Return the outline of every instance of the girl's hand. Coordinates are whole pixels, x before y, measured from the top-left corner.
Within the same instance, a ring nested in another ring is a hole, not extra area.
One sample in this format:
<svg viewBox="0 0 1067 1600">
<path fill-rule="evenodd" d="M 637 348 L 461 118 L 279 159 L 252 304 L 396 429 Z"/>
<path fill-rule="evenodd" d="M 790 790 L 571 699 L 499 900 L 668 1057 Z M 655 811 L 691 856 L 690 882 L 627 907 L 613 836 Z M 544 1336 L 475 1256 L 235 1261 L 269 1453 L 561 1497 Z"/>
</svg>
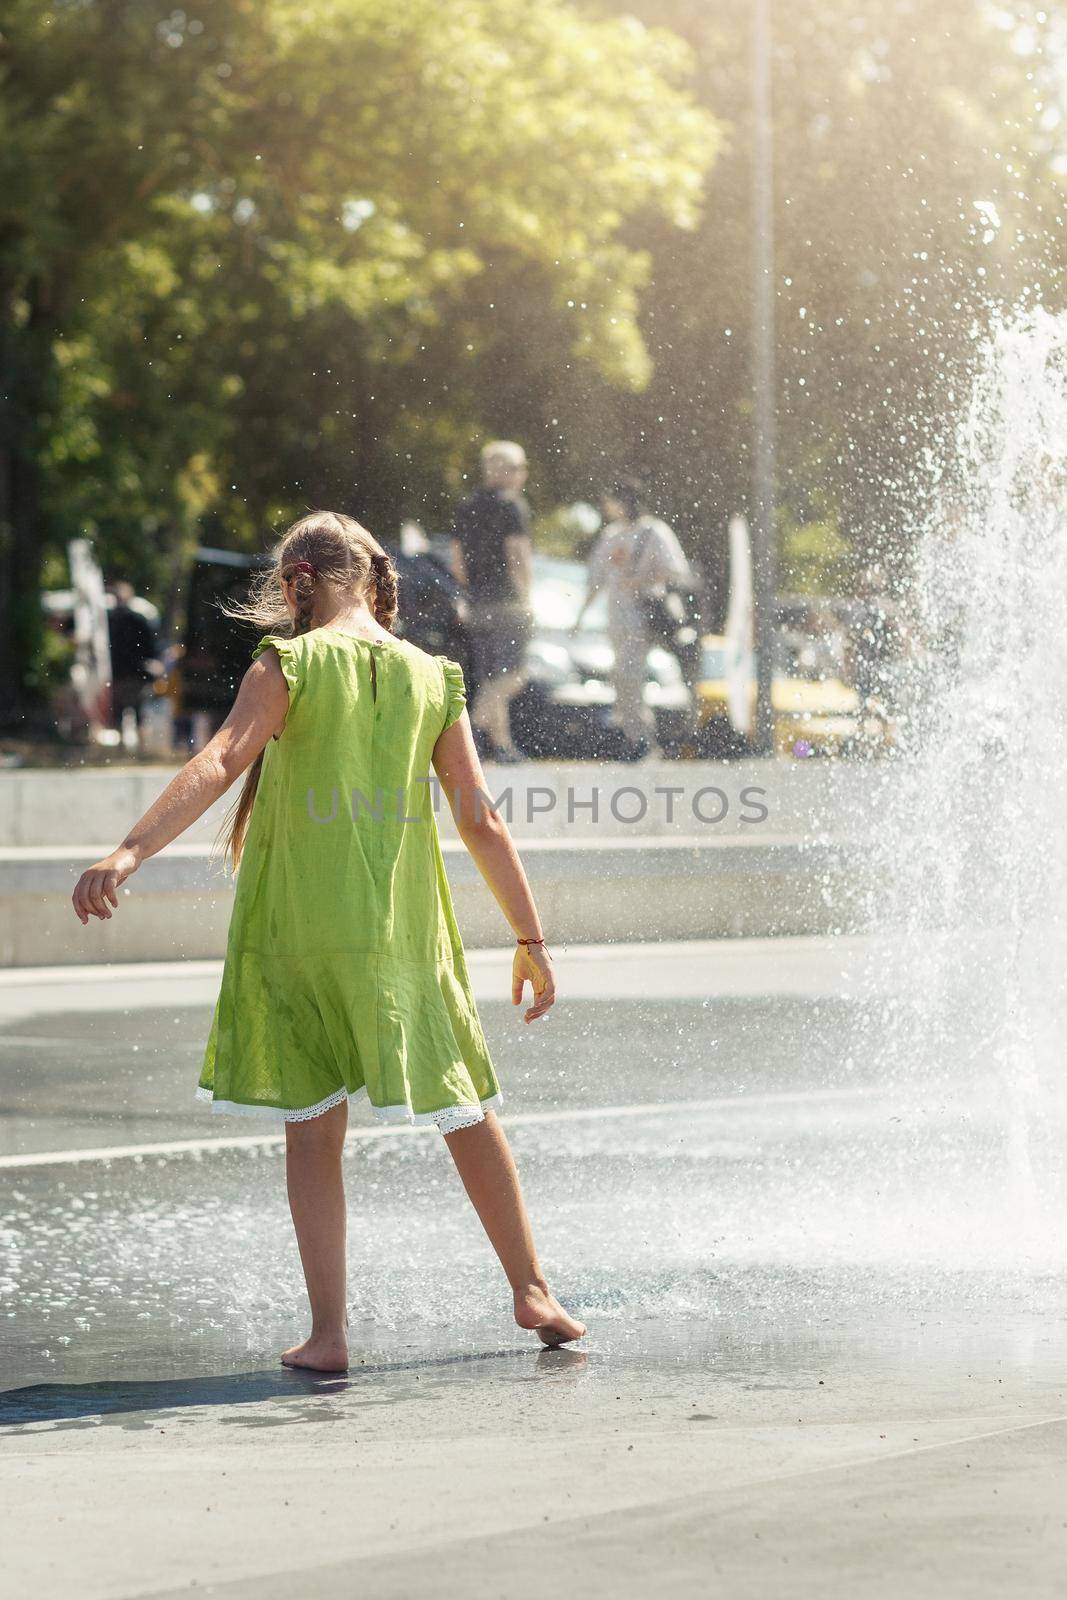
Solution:
<svg viewBox="0 0 1067 1600">
<path fill-rule="evenodd" d="M 512 1001 L 514 1005 L 522 1004 L 524 983 L 529 979 L 534 993 L 534 1002 L 524 1015 L 524 1021 L 528 1023 L 547 1013 L 555 999 L 555 984 L 551 958 L 544 946 L 536 945 L 531 947 L 517 945 L 513 962 Z"/>
<path fill-rule="evenodd" d="M 133 850 L 121 847 L 82 873 L 72 896 L 73 907 L 84 926 L 92 915 L 102 920 L 110 919 L 114 912 L 108 906 L 118 909 L 117 889 L 139 866 L 141 860 Z"/>
</svg>

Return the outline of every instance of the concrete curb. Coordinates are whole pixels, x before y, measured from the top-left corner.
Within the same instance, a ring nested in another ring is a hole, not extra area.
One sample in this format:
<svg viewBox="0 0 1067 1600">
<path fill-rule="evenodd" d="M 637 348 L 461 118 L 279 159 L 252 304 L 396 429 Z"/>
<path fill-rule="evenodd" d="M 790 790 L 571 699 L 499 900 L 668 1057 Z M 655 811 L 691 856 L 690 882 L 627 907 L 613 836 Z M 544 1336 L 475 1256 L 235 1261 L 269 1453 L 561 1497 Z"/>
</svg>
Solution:
<svg viewBox="0 0 1067 1600">
<path fill-rule="evenodd" d="M 859 928 L 853 887 L 862 854 L 859 845 L 791 837 L 743 835 L 714 838 L 691 837 L 521 841 L 521 851 L 543 920 L 556 942 L 633 941 L 823 933 Z M 147 861 L 127 887 L 115 918 L 82 926 L 71 909 L 70 895 L 81 871 L 95 858 L 91 848 L 68 846 L 0 851 L 0 954 L 7 965 L 19 967 L 107 962 L 216 959 L 224 955 L 233 888 L 222 862 L 205 846 L 174 847 Z M 498 944 L 507 932 L 499 909 L 464 847 L 457 841 L 441 841 L 463 940 L 470 946 Z"/>
</svg>

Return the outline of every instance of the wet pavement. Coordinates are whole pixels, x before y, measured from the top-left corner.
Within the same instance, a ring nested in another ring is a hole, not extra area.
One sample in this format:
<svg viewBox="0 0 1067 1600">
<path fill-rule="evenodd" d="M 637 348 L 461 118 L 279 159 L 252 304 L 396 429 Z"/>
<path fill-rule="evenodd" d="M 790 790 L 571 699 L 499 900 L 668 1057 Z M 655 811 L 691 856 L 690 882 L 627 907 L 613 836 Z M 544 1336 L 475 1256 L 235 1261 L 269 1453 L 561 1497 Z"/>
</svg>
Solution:
<svg viewBox="0 0 1067 1600">
<path fill-rule="evenodd" d="M 579 1347 L 548 1353 L 514 1328 L 494 1260 L 435 1131 L 377 1130 L 355 1109 L 347 1155 L 354 1363 L 348 1376 L 328 1379 L 279 1369 L 276 1352 L 303 1330 L 301 1279 L 286 1208 L 280 1142 L 257 1122 L 211 1116 L 192 1101 L 218 967 L 39 974 L 0 986 L 3 1098 L 0 1121 L 0 1481 L 16 1538 L 7 1540 L 12 1594 L 114 1596 L 199 1592 L 239 1595 L 528 1595 L 565 1580 L 593 1593 L 637 1594 L 658 1580 L 680 1594 L 952 1594 L 1057 1593 L 1067 1549 L 1061 1468 L 1067 1440 L 1067 1261 L 1060 1107 L 1049 1105 L 1020 1141 L 1016 1110 L 970 1041 L 982 1037 L 980 990 L 943 1057 L 926 1060 L 901 953 L 868 939 L 563 951 L 556 957 L 566 998 L 546 1022 L 525 1028 L 506 1000 L 506 958 L 471 953 L 478 1003 L 506 1094 L 504 1112 L 550 1279 L 591 1330 Z"/>
</svg>

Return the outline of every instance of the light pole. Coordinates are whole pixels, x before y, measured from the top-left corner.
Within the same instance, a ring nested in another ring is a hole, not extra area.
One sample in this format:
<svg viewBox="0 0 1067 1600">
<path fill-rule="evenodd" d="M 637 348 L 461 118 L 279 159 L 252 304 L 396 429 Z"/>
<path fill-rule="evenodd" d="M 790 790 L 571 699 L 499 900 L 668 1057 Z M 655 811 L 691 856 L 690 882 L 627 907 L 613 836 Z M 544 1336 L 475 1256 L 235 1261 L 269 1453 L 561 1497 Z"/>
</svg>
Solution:
<svg viewBox="0 0 1067 1600">
<path fill-rule="evenodd" d="M 753 163 L 752 350 L 752 376 L 754 400 L 753 461 L 753 496 L 754 642 L 757 653 L 756 704 L 752 743 L 760 753 L 771 754 L 774 748 L 774 720 L 771 700 L 777 599 L 777 575 L 775 518 L 776 486 L 774 204 L 773 90 L 771 52 L 772 28 L 772 0 L 753 0 L 752 49 Z"/>
</svg>

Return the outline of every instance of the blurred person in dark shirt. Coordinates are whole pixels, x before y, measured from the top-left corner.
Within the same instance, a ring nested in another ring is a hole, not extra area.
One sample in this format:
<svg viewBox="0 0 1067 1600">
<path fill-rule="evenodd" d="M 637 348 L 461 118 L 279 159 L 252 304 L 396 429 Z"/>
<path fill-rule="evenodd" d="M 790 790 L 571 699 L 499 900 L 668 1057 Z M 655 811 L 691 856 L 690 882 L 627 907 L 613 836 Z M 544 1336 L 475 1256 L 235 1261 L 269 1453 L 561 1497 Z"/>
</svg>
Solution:
<svg viewBox="0 0 1067 1600">
<path fill-rule="evenodd" d="M 525 660 L 533 622 L 530 606 L 532 559 L 529 506 L 522 493 L 529 468 L 521 445 L 501 440 L 488 443 L 481 452 L 482 485 L 457 506 L 453 519 L 452 556 L 454 573 L 465 590 L 470 610 L 469 626 L 474 687 L 471 721 L 480 754 L 492 760 L 514 761 L 522 758 L 510 735 L 510 701 L 526 681 Z"/>
<path fill-rule="evenodd" d="M 140 723 L 142 699 L 145 687 L 160 671 L 156 631 L 146 616 L 133 605 L 134 587 L 123 579 L 111 585 L 115 603 L 107 612 L 111 667 L 112 726 L 121 727 L 123 712 L 128 708 L 133 708 Z"/>
</svg>

